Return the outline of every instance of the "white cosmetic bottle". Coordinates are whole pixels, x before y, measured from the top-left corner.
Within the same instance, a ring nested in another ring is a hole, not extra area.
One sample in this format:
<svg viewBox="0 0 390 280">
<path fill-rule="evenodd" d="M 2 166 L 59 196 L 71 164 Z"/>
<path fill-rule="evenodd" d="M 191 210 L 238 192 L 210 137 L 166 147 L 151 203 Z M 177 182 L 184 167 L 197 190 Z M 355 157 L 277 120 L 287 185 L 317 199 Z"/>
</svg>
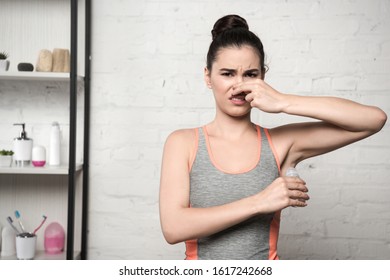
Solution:
<svg viewBox="0 0 390 280">
<path fill-rule="evenodd" d="M 58 122 L 53 122 L 52 125 L 50 134 L 50 138 L 49 157 L 49 165 L 56 166 L 60 165 L 60 145 L 60 128 Z"/>
<path fill-rule="evenodd" d="M 13 124 L 22 126 L 22 130 L 20 133 L 20 137 L 15 138 L 13 142 L 14 160 L 17 166 L 25 166 L 30 164 L 32 155 L 33 140 L 27 137 L 27 134 L 25 130 L 25 123 L 22 123 L 18 124 Z"/>
<path fill-rule="evenodd" d="M 14 230 L 7 226 L 5 226 L 2 230 L 2 241 L 1 256 L 3 257 L 7 257 L 12 256 L 16 254 L 16 237 Z"/>
</svg>

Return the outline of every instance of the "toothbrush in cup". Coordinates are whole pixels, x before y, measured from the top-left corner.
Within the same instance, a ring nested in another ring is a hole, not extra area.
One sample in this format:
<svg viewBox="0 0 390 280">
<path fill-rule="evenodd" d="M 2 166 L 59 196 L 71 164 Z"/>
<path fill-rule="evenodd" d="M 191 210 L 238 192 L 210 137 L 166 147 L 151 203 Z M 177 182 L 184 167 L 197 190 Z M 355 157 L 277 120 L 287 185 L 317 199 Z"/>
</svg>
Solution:
<svg viewBox="0 0 390 280">
<path fill-rule="evenodd" d="M 47 218 L 47 216 L 43 215 L 42 214 L 43 219 L 39 226 L 33 231 L 34 236 L 38 230 L 42 227 L 45 222 Z"/>
<path fill-rule="evenodd" d="M 20 218 L 21 216 L 19 211 L 17 209 L 15 212 L 15 216 L 17 220 L 22 231 L 22 232 L 26 232 L 26 231 L 22 223 Z"/>
<path fill-rule="evenodd" d="M 11 217 L 9 216 L 8 215 L 7 220 L 8 222 L 17 234 L 20 234 L 19 230 L 17 229 L 13 223 L 13 221 Z"/>
</svg>

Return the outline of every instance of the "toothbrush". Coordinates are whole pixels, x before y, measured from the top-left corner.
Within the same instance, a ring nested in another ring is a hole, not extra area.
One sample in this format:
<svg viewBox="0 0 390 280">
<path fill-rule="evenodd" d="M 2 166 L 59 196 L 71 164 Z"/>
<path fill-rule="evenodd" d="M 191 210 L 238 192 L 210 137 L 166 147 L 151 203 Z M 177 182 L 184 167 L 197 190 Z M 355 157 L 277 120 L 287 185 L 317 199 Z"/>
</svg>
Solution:
<svg viewBox="0 0 390 280">
<path fill-rule="evenodd" d="M 22 232 L 26 232 L 26 231 L 20 219 L 21 216 L 19 211 L 17 209 L 15 212 L 15 216 L 17 219 L 20 227 L 22 231 Z"/>
<path fill-rule="evenodd" d="M 18 235 L 19 234 L 20 234 L 19 230 L 14 226 L 12 218 L 9 216 L 8 215 L 7 220 L 8 222 Z"/>
<path fill-rule="evenodd" d="M 42 214 L 43 219 L 41 223 L 33 232 L 34 235 L 42 226 L 45 222 L 47 218 L 47 216 L 43 215 Z"/>
</svg>

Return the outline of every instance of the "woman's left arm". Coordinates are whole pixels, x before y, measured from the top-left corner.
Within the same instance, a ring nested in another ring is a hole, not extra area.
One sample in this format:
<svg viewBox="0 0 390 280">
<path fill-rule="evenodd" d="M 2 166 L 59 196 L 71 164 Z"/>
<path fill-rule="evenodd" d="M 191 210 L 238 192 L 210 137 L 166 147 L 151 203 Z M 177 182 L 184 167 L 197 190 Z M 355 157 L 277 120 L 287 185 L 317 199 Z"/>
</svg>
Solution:
<svg viewBox="0 0 390 280">
<path fill-rule="evenodd" d="M 273 137 L 277 142 L 282 151 L 282 161 L 287 161 L 289 165 L 293 165 L 307 158 L 326 153 L 344 146 L 367 137 L 381 130 L 387 120 L 387 116 L 382 110 L 377 107 L 364 105 L 348 100 L 336 97 L 300 96 L 280 93 L 261 80 L 257 80 L 252 83 L 243 83 L 235 88 L 238 92 L 241 90 L 247 92 L 246 100 L 251 103 L 251 106 L 270 113 L 286 113 L 292 115 L 308 117 L 320 120 L 320 122 L 312 122 L 291 124 L 272 129 L 271 133 Z"/>
<path fill-rule="evenodd" d="M 289 114 L 310 117 L 332 124 L 345 130 L 351 132 L 363 133 L 363 136 L 368 136 L 381 130 L 387 119 L 386 115 L 382 110 L 377 107 L 360 104 L 353 101 L 336 97 L 316 97 L 310 96 L 284 95 L 284 98 L 287 105 L 283 108 L 282 112 Z"/>
</svg>

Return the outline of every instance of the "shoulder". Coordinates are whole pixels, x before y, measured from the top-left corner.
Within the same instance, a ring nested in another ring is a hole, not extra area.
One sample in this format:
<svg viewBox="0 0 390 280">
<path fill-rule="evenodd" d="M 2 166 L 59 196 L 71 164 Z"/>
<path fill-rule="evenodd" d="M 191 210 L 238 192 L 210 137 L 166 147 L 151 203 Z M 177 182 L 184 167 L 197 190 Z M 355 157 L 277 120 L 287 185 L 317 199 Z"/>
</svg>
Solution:
<svg viewBox="0 0 390 280">
<path fill-rule="evenodd" d="M 166 145 L 173 143 L 171 144 L 185 145 L 196 140 L 197 136 L 197 128 L 192 128 L 188 129 L 182 129 L 176 130 L 169 134 L 166 141 Z"/>
<path fill-rule="evenodd" d="M 167 151 L 172 152 L 178 152 L 182 153 L 184 152 L 187 156 L 191 157 L 193 152 L 196 148 L 198 139 L 198 128 L 191 128 L 187 129 L 182 129 L 176 130 L 169 134 L 166 140 L 164 149 L 167 153 Z"/>
</svg>

